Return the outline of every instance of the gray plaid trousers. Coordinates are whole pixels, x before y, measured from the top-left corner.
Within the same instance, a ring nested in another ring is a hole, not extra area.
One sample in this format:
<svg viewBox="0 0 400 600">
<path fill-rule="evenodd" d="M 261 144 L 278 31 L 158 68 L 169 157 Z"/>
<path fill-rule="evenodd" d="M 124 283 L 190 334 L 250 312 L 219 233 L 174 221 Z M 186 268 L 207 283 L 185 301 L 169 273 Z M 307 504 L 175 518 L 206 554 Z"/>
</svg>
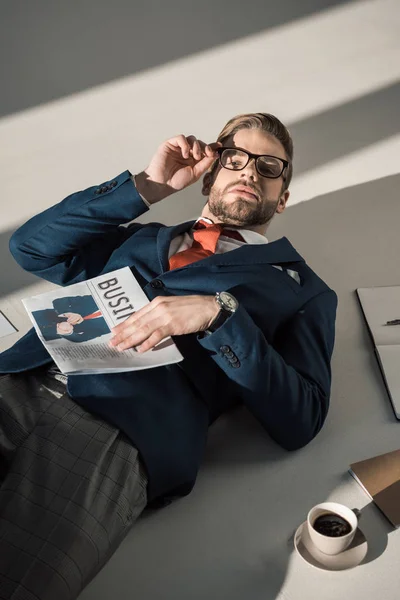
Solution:
<svg viewBox="0 0 400 600">
<path fill-rule="evenodd" d="M 69 397 L 61 383 L 46 376 L 43 370 L 20 374 L 0 376 L 0 600 L 75 600 L 81 591 L 113 554 L 147 503 L 147 476 L 137 451 L 118 429 L 84 410 Z M 59 392 L 57 396 L 51 390 Z"/>
</svg>

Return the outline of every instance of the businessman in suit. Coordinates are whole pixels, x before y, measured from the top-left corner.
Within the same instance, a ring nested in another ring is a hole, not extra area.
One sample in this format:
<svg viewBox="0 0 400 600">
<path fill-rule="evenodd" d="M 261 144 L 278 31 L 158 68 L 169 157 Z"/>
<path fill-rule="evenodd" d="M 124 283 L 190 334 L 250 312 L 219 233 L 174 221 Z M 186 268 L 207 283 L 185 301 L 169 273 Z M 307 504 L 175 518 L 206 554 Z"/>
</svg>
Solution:
<svg viewBox="0 0 400 600">
<path fill-rule="evenodd" d="M 133 176 L 128 170 L 107 182 L 74 194 L 29 220 L 11 237 L 11 252 L 22 267 L 51 282 L 66 286 L 128 265 L 151 302 L 115 328 L 111 344 L 121 352 L 134 346 L 145 353 L 170 334 L 185 358 L 180 363 L 152 369 L 118 374 L 69 376 L 66 387 L 57 377 L 50 357 L 32 330 L 0 357 L 0 396 L 1 455 L 5 464 L 0 492 L 0 590 L 4 598 L 22 598 L 27 590 L 41 600 L 75 598 L 115 550 L 145 506 L 160 507 L 192 491 L 200 464 L 210 424 L 232 407 L 244 404 L 280 446 L 293 451 L 310 442 L 320 431 L 328 410 L 337 295 L 317 276 L 285 237 L 269 242 L 265 235 L 272 218 L 286 208 L 292 171 L 293 148 L 289 130 L 275 117 L 265 113 L 236 116 L 227 123 L 214 143 L 207 144 L 193 136 L 178 135 L 161 144 L 147 168 Z M 161 200 L 202 178 L 202 192 L 207 199 L 200 218 L 169 227 L 157 222 L 144 224 L 134 221 Z"/>
<path fill-rule="evenodd" d="M 31 312 L 45 340 L 50 341 L 56 339 L 65 338 L 72 342 L 81 342 L 88 341 L 111 332 L 105 320 L 91 295 L 85 295 L 83 296 L 62 297 L 54 299 L 53 304 L 53 309 L 44 309 Z"/>
</svg>

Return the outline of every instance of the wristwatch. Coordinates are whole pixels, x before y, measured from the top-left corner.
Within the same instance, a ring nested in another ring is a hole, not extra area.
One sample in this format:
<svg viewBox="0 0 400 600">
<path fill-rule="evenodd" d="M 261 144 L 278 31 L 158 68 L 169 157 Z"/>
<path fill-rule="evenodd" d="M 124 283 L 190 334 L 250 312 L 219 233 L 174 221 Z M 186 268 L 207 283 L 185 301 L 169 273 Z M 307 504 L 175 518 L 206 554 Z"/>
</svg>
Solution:
<svg viewBox="0 0 400 600">
<path fill-rule="evenodd" d="M 236 311 L 239 306 L 237 299 L 233 295 L 225 291 L 215 293 L 215 299 L 220 307 L 220 311 L 205 332 L 210 334 L 217 330 L 228 318 L 230 316 Z"/>
</svg>

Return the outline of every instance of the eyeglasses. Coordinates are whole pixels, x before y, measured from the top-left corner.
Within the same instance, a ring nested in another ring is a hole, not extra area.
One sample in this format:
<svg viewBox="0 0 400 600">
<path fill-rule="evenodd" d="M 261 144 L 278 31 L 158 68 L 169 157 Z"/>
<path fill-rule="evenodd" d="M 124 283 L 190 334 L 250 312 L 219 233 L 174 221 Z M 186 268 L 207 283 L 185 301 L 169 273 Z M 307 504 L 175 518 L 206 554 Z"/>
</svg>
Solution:
<svg viewBox="0 0 400 600">
<path fill-rule="evenodd" d="M 281 158 L 268 155 L 259 155 L 253 154 L 241 148 L 231 148 L 221 147 L 217 149 L 220 165 L 224 168 L 237 171 L 245 168 L 251 159 L 255 159 L 256 170 L 261 176 L 274 179 L 280 177 L 289 164 L 289 162 Z"/>
</svg>

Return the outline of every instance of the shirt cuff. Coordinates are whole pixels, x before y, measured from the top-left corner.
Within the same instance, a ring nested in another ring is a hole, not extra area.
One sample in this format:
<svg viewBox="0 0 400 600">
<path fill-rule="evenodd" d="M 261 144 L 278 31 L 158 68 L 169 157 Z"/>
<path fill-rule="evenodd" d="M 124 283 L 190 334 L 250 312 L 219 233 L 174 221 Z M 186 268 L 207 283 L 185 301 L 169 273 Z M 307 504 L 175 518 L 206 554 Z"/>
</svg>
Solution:
<svg viewBox="0 0 400 600">
<path fill-rule="evenodd" d="M 145 204 L 150 208 L 151 204 L 146 200 L 140 192 L 138 192 L 136 185 L 135 179 L 135 175 L 132 175 L 131 173 L 130 177 L 138 193 Z"/>
</svg>

